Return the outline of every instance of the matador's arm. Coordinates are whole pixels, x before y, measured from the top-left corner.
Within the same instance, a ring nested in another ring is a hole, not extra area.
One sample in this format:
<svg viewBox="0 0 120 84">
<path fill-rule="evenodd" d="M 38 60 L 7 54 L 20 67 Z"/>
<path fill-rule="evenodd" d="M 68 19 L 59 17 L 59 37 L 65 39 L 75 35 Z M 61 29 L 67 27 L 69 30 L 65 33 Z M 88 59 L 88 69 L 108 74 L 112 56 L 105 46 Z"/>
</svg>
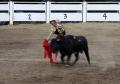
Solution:
<svg viewBox="0 0 120 84">
<path fill-rule="evenodd" d="M 47 40 L 49 40 L 55 31 L 55 29 L 52 25 L 51 27 L 51 31 L 48 37 L 47 36 Z"/>
</svg>

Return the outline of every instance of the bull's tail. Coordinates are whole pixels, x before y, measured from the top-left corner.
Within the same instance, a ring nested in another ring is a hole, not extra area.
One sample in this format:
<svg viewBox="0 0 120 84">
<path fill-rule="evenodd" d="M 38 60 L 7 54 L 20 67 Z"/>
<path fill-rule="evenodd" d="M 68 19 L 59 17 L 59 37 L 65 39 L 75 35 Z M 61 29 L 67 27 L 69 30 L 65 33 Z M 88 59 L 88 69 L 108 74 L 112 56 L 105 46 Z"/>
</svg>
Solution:
<svg viewBox="0 0 120 84">
<path fill-rule="evenodd" d="M 89 51 L 87 39 L 85 37 L 85 41 L 84 52 L 86 56 L 88 63 L 89 64 L 90 64 L 90 60 Z"/>
</svg>

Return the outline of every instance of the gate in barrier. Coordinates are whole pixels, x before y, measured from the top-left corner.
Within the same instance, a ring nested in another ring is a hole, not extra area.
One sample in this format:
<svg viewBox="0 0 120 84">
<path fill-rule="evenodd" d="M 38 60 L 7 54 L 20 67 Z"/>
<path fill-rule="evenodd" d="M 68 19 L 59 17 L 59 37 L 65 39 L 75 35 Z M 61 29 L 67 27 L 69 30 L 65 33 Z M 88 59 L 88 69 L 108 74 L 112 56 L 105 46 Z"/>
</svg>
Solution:
<svg viewBox="0 0 120 84">
<path fill-rule="evenodd" d="M 14 2 L 13 5 L 13 9 L 14 7 L 13 12 L 13 17 L 14 17 L 13 21 L 46 21 L 46 12 L 45 14 L 46 10 L 45 12 L 46 8 L 46 6 L 44 2 L 31 2 L 33 3 L 27 2 Z"/>
<path fill-rule="evenodd" d="M 87 20 L 85 21 L 120 21 L 120 4 L 117 2 L 93 2 L 95 3 L 91 2 L 88 2 L 87 5 L 87 11 L 86 9 L 87 13 Z"/>
<path fill-rule="evenodd" d="M 50 10 L 49 8 L 50 12 L 50 20 L 57 19 L 59 19 L 61 21 L 82 21 L 82 2 L 72 2 L 66 3 L 68 2 L 50 2 L 50 8 L 49 6 Z"/>
</svg>

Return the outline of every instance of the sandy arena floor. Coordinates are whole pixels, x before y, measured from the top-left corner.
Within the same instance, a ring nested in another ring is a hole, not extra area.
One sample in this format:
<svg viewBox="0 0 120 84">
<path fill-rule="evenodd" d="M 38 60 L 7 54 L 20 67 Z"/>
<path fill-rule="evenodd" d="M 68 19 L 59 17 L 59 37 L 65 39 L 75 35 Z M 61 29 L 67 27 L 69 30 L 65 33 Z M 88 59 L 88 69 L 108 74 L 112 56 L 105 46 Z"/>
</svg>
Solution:
<svg viewBox="0 0 120 84">
<path fill-rule="evenodd" d="M 0 26 L 0 84 L 120 84 L 120 23 L 84 23 L 86 24 L 80 23 L 76 23 L 74 24 L 65 24 L 65 29 L 66 27 L 67 34 L 80 35 L 84 35 L 88 39 L 91 61 L 91 65 L 88 65 L 84 54 L 81 55 L 79 60 L 75 66 L 66 66 L 61 64 L 57 64 L 51 65 L 49 63 L 47 59 L 45 63 L 43 60 L 43 49 L 41 43 L 43 39 L 47 37 L 50 31 L 49 29 L 49 25 L 47 24 L 23 24 L 11 26 Z M 71 59 L 74 59 L 74 55 L 73 58 Z M 59 62 L 59 57 L 58 60 Z"/>
</svg>

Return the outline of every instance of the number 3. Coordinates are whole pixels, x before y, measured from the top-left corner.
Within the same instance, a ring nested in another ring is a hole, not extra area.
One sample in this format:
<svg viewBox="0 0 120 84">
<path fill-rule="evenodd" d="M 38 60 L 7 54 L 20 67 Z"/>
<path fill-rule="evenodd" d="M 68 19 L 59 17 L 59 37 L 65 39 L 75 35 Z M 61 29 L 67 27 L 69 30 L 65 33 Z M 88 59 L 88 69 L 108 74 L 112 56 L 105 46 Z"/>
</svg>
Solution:
<svg viewBox="0 0 120 84">
<path fill-rule="evenodd" d="M 64 19 L 67 19 L 67 14 L 64 14 Z"/>
</svg>

